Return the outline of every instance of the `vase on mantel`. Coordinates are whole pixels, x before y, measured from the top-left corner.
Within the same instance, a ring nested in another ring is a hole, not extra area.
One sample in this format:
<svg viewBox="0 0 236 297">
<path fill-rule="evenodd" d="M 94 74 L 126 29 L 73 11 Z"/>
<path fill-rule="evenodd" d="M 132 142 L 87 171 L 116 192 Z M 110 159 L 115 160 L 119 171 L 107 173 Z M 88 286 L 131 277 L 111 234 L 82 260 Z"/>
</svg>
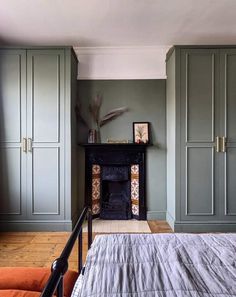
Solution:
<svg viewBox="0 0 236 297">
<path fill-rule="evenodd" d="M 96 131 L 96 143 L 101 143 L 101 136 L 100 127 L 98 124 Z"/>
<path fill-rule="evenodd" d="M 97 129 L 89 129 L 88 136 L 88 143 L 101 143 L 101 140 L 100 127 L 97 127 Z"/>
<path fill-rule="evenodd" d="M 96 143 L 96 136 L 97 134 L 96 129 L 89 129 L 88 136 L 88 143 Z"/>
</svg>

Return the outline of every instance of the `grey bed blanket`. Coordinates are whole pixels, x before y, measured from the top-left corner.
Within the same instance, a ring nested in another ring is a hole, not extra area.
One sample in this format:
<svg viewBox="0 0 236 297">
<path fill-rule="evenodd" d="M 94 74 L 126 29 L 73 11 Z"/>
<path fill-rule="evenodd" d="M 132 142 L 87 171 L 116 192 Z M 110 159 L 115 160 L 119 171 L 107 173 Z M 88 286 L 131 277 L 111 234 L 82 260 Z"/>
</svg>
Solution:
<svg viewBox="0 0 236 297">
<path fill-rule="evenodd" d="M 103 296 L 104 297 L 142 297 L 147 296 L 152 297 L 156 296 L 169 297 L 182 297 L 189 296 L 194 297 L 199 296 L 203 297 L 214 296 L 236 296 L 236 234 L 206 234 L 202 235 L 186 234 L 115 234 L 113 235 L 101 235 L 96 237 L 88 254 L 81 293 L 81 297 L 86 297 L 90 296 L 97 297 Z"/>
</svg>

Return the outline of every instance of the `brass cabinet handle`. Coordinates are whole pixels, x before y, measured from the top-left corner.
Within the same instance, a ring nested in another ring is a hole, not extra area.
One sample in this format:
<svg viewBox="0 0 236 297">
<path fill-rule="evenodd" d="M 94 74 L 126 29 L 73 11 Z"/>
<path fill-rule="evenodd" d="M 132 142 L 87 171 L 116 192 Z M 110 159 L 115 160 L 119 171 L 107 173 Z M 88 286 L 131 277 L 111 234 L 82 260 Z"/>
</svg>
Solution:
<svg viewBox="0 0 236 297">
<path fill-rule="evenodd" d="M 222 138 L 222 152 L 226 152 L 226 138 L 224 135 Z"/>
<path fill-rule="evenodd" d="M 27 139 L 25 138 L 23 138 L 22 142 L 22 146 L 23 152 L 27 153 Z"/>
<path fill-rule="evenodd" d="M 216 136 L 216 152 L 220 152 L 220 137 L 218 136 Z"/>
<path fill-rule="evenodd" d="M 32 152 L 32 139 L 30 138 L 28 138 L 28 152 Z"/>
</svg>

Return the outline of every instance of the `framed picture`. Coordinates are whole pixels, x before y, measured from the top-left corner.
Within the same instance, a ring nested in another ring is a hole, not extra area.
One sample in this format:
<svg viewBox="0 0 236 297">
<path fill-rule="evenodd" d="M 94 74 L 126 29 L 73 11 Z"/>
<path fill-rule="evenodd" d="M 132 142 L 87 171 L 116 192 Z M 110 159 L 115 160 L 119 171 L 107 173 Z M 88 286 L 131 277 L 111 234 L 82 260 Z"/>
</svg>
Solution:
<svg viewBox="0 0 236 297">
<path fill-rule="evenodd" d="M 150 123 L 148 122 L 133 122 L 133 142 L 136 143 L 143 143 L 147 144 L 150 143 Z"/>
</svg>

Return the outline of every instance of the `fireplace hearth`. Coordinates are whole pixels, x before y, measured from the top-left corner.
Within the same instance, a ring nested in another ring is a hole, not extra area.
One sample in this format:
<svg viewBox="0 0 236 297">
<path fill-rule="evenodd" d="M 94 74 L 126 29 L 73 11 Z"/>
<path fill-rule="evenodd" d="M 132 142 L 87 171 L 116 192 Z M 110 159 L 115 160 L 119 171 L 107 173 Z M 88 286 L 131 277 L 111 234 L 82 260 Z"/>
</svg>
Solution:
<svg viewBox="0 0 236 297">
<path fill-rule="evenodd" d="M 134 218 L 140 220 L 146 220 L 146 206 L 145 183 L 145 164 L 147 144 L 84 144 L 85 152 L 85 204 L 91 206 L 92 212 L 94 217 L 99 217 L 103 219 L 125 220 Z"/>
</svg>

